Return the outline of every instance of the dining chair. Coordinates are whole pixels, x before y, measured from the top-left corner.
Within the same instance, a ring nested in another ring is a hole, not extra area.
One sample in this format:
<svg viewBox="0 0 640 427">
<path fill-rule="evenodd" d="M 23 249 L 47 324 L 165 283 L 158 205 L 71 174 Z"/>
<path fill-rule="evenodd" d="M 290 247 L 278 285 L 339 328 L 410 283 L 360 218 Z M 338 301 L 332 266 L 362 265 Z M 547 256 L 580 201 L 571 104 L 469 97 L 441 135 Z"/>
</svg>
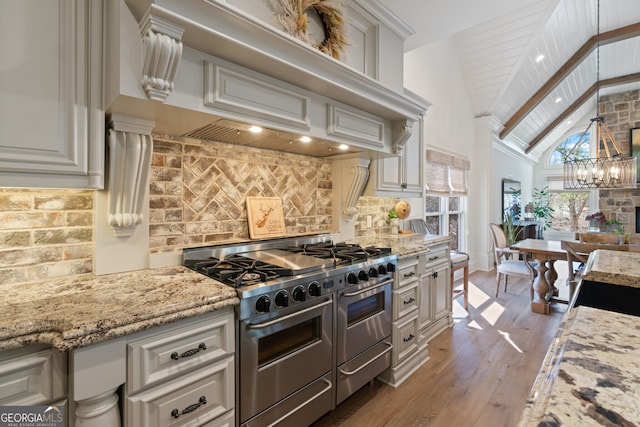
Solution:
<svg viewBox="0 0 640 427">
<path fill-rule="evenodd" d="M 463 297 L 463 303 L 464 307 L 468 312 L 468 305 L 469 257 L 467 253 L 456 251 L 450 251 L 450 281 L 452 300 Z M 422 234 L 432 234 L 428 228 L 425 220 L 421 219 L 411 219 L 409 222 L 409 227 L 412 232 Z M 462 288 L 455 287 L 454 282 L 454 272 L 461 269 L 463 270 L 463 279 Z"/>
<path fill-rule="evenodd" d="M 579 233 L 579 239 L 582 243 L 603 244 L 612 244 L 619 245 L 623 243 L 624 236 L 620 234 L 608 233 L 601 233 L 594 232 L 590 233 Z"/>
<path fill-rule="evenodd" d="M 629 245 L 621 244 L 590 243 L 571 241 L 561 241 L 561 247 L 566 250 L 567 256 L 568 273 L 567 284 L 569 287 L 569 304 L 572 301 L 578 281 L 579 282 L 582 270 L 587 261 L 590 253 L 598 249 L 602 249 L 616 251 L 629 251 Z"/>
<path fill-rule="evenodd" d="M 505 232 L 500 224 L 491 223 L 489 226 L 493 241 L 495 262 L 496 266 L 496 297 L 498 296 L 501 278 L 504 276 L 505 288 L 505 293 L 507 290 L 507 282 L 510 275 L 522 277 L 527 277 L 530 281 L 530 297 L 533 301 L 533 283 L 536 273 L 533 268 L 533 264 L 525 260 L 519 260 L 519 251 L 509 248 Z"/>
</svg>

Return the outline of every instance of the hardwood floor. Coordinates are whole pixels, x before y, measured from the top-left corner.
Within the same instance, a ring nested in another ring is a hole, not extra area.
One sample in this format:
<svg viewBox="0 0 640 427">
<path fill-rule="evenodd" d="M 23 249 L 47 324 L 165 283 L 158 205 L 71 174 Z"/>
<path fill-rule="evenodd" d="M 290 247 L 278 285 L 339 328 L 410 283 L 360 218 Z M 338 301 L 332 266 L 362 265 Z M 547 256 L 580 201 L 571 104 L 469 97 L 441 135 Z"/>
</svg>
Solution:
<svg viewBox="0 0 640 427">
<path fill-rule="evenodd" d="M 396 389 L 376 380 L 358 391 L 333 411 L 314 423 L 312 427 L 338 426 L 395 427 L 428 426 L 516 426 L 537 374 L 566 307 L 561 304 L 553 304 L 551 316 L 531 313 L 528 280 L 511 278 L 507 294 L 503 290 L 503 284 L 498 298 L 495 297 L 495 270 L 490 272 L 475 272 L 470 275 L 469 290 L 469 314 L 462 308 L 460 300 L 454 302 L 454 325 L 432 340 L 428 345 L 430 360 Z M 559 277 L 557 284 L 561 293 L 568 292 L 565 285 L 562 265 L 558 265 Z"/>
</svg>

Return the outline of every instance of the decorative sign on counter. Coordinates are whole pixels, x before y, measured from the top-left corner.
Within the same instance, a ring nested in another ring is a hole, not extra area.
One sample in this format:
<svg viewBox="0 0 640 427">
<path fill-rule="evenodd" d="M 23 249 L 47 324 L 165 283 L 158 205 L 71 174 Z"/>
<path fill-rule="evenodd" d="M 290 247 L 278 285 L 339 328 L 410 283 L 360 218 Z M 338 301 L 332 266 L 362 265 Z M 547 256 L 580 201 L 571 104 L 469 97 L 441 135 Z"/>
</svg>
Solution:
<svg viewBox="0 0 640 427">
<path fill-rule="evenodd" d="M 282 201 L 280 197 L 247 197 L 247 208 L 249 235 L 251 239 L 256 239 L 278 237 L 286 236 L 286 231 L 283 212 Z"/>
</svg>

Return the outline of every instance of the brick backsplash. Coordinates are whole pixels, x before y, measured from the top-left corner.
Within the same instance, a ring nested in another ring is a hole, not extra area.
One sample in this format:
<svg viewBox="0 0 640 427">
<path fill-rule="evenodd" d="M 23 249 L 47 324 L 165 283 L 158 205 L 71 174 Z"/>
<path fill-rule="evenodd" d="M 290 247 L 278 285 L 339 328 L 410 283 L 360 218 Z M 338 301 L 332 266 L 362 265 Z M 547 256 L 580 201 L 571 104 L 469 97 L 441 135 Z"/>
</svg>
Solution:
<svg viewBox="0 0 640 427">
<path fill-rule="evenodd" d="M 391 233 L 391 225 L 388 216 L 389 211 L 394 208 L 400 199 L 398 198 L 388 198 L 368 196 L 364 196 L 359 199 L 357 206 L 357 211 L 355 225 L 355 233 L 356 237 L 374 237 L 381 234 L 387 234 Z M 366 221 L 368 215 L 372 215 L 372 227 L 368 229 Z"/>
<path fill-rule="evenodd" d="M 174 251 L 180 248 L 249 240 L 247 223 L 246 196 L 282 197 L 287 235 L 296 235 L 327 232 L 332 231 L 332 195 L 331 164 L 329 160 L 243 146 L 155 134 L 154 138 L 154 150 L 150 175 L 150 252 Z"/>
<path fill-rule="evenodd" d="M 81 190 L 41 190 L 0 188 L 0 284 L 13 284 L 57 277 L 73 276 L 92 272 L 93 256 L 93 224 L 94 192 Z"/>
</svg>

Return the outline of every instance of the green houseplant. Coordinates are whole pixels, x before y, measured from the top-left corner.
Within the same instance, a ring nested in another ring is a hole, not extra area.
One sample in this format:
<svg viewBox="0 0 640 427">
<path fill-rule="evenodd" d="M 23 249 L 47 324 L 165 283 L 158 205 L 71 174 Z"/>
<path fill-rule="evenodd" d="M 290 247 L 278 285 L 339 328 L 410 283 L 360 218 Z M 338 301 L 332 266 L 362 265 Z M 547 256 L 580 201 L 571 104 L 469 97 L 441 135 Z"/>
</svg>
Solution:
<svg viewBox="0 0 640 427">
<path fill-rule="evenodd" d="M 547 230 L 551 226 L 554 209 L 550 205 L 548 186 L 546 186 L 542 189 L 534 188 L 533 195 L 533 217 L 542 223 L 542 231 Z"/>
<path fill-rule="evenodd" d="M 511 212 L 507 210 L 504 214 L 502 226 L 507 240 L 507 244 L 510 246 L 515 243 L 517 237 L 520 232 L 520 227 L 514 225 L 513 220 L 513 216 Z"/>
</svg>

